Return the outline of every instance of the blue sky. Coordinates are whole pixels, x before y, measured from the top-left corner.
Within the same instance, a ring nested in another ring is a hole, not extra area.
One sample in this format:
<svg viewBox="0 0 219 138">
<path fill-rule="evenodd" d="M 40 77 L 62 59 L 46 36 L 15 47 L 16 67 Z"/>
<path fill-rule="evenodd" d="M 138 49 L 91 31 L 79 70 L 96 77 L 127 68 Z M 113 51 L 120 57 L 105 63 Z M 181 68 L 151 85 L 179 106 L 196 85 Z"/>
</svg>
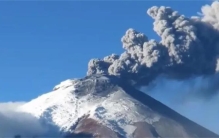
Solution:
<svg viewBox="0 0 219 138">
<path fill-rule="evenodd" d="M 129 1 L 111 2 L 107 1 L 103 2 L 98 1 L 86 2 L 87 1 L 79 2 L 24 2 L 0 2 L 0 61 L 1 66 L 0 71 L 0 102 L 11 101 L 27 101 L 35 97 L 51 90 L 57 84 L 65 79 L 82 77 L 86 75 L 87 65 L 90 58 L 100 58 L 113 53 L 122 53 L 122 48 L 120 39 L 128 28 L 133 28 L 144 33 L 150 38 L 159 39 L 153 31 L 152 19 L 146 15 L 146 10 L 150 7 L 155 5 L 159 6 L 162 5 L 169 6 L 188 16 L 196 15 L 199 12 L 202 5 L 211 3 L 208 1 L 154 1 L 143 1 L 133 2 Z"/>
</svg>

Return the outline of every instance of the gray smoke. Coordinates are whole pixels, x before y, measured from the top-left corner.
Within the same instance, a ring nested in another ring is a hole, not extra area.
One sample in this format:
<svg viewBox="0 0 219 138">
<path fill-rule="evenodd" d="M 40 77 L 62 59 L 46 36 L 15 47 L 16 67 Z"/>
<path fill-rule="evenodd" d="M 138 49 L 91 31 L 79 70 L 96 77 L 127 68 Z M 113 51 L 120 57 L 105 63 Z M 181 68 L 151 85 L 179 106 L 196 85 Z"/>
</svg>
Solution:
<svg viewBox="0 0 219 138">
<path fill-rule="evenodd" d="M 219 106 L 218 102 L 219 98 L 219 20 L 219 1 L 214 1 L 211 5 L 207 5 L 202 7 L 200 16 L 196 16 L 189 18 L 182 15 L 168 7 L 163 6 L 159 7 L 154 6 L 147 10 L 147 14 L 154 19 L 153 28 L 155 32 L 159 35 L 161 39 L 159 42 L 155 40 L 150 40 L 143 34 L 133 29 L 128 29 L 125 34 L 121 39 L 124 51 L 121 55 L 114 55 L 108 56 L 103 59 L 93 59 L 89 62 L 87 75 L 98 74 L 106 74 L 119 76 L 130 82 L 141 90 L 187 117 L 209 129 L 219 134 L 218 124 L 219 120 L 218 116 L 219 112 Z"/>
<path fill-rule="evenodd" d="M 218 105 L 219 97 L 219 73 L 211 76 L 204 76 L 195 77 L 184 80 L 179 80 L 167 79 L 164 77 L 158 77 L 147 86 L 139 88 L 141 91 L 146 93 L 171 108 L 188 118 L 203 126 L 216 133 L 219 134 L 219 103 Z"/>
<path fill-rule="evenodd" d="M 213 2 L 212 5 L 208 6 L 210 5 L 207 5 L 202 7 L 202 13 L 204 14 L 200 14 L 204 17 L 201 19 L 205 22 L 209 22 L 210 24 L 214 26 L 214 28 L 218 29 L 219 27 L 219 13 L 218 15 L 219 11 L 219 7 L 218 9 L 219 5 L 219 2 Z"/>
<path fill-rule="evenodd" d="M 147 10 L 147 14 L 154 19 L 154 31 L 160 36 L 161 40 L 160 42 L 153 40 L 149 40 L 144 34 L 132 29 L 128 29 L 125 34 L 121 39 L 123 47 L 125 51 L 120 55 L 113 54 L 102 59 L 91 59 L 88 65 L 88 70 L 87 75 L 98 74 L 106 74 L 119 76 L 133 83 L 137 86 L 141 86 L 146 85 L 160 75 L 176 79 L 183 79 L 195 76 L 215 74 L 218 69 L 217 64 L 219 52 L 219 15 L 218 17 L 219 9 L 219 2 L 216 1 L 209 5 L 202 7 L 202 16 L 189 18 L 182 15 L 168 7 L 163 6 L 159 7 L 154 6 Z"/>
</svg>

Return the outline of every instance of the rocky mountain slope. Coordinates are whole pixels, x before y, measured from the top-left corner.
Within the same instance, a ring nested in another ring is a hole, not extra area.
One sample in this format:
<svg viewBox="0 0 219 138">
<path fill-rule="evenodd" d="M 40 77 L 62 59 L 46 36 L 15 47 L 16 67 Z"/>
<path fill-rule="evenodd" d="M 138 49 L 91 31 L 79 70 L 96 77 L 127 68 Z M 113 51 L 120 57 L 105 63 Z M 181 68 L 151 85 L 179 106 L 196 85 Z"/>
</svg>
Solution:
<svg viewBox="0 0 219 138">
<path fill-rule="evenodd" d="M 102 75 L 94 75 L 80 79 L 74 79 L 65 81 L 55 87 L 52 92 L 47 93 L 37 98 L 22 106 L 20 110 L 29 113 L 43 121 L 53 125 L 57 127 L 64 137 L 82 137 L 121 138 L 125 137 L 130 138 L 159 137 L 163 138 L 172 137 L 199 137 L 210 137 L 219 138 L 219 136 L 182 116 L 176 112 L 142 92 L 138 91 L 123 80 L 117 77 Z"/>
</svg>

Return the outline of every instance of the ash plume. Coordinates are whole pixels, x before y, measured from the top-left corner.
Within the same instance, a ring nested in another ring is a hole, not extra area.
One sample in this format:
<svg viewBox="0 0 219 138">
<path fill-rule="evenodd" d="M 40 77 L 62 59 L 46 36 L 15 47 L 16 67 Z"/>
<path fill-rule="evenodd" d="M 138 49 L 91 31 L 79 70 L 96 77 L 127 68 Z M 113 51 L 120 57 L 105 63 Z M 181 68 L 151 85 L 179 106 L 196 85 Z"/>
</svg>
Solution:
<svg viewBox="0 0 219 138">
<path fill-rule="evenodd" d="M 215 74 L 218 70 L 217 66 L 219 51 L 219 17 L 217 14 L 219 11 L 219 2 L 215 1 L 210 5 L 203 6 L 201 16 L 188 18 L 180 14 L 169 7 L 163 7 L 165 6 L 158 7 L 154 6 L 147 10 L 147 14 L 154 19 L 154 30 L 160 37 L 162 41 L 149 40 L 146 35 L 133 29 L 128 29 L 125 34 L 121 39 L 124 50 L 124 52 L 120 55 L 113 54 L 102 59 L 91 59 L 88 65 L 87 75 L 98 74 L 104 74 L 115 75 L 130 81 L 137 86 L 144 86 L 149 84 L 149 83 L 160 75 L 176 79 L 186 79 L 195 76 L 202 76 Z"/>
<path fill-rule="evenodd" d="M 219 74 L 217 74 L 206 76 L 193 77 L 188 79 L 180 80 L 169 79 L 162 77 L 158 77 L 154 80 L 148 85 L 139 89 L 141 91 L 147 94 L 166 105 L 186 117 L 190 119 L 212 131 L 219 134 L 219 117 L 218 119 L 219 111 L 219 103 L 218 105 L 219 97 Z"/>
<path fill-rule="evenodd" d="M 128 29 L 125 34 L 121 39 L 124 51 L 121 55 L 117 55 L 113 54 L 102 59 L 93 59 L 89 61 L 87 75 L 98 74 L 106 74 L 118 76 L 128 81 L 137 88 L 170 107 L 185 116 L 204 126 L 218 134 L 219 134 L 218 124 L 219 120 L 217 116 L 219 112 L 218 107 L 219 93 L 219 89 L 218 85 L 219 81 L 219 1 L 215 1 L 210 5 L 206 5 L 201 8 L 202 13 L 198 16 L 191 17 L 187 17 L 168 7 L 161 6 L 161 7 L 154 6 L 147 10 L 147 14 L 154 20 L 153 25 L 153 29 L 161 39 L 160 42 L 149 38 L 144 34 L 133 29 Z"/>
</svg>

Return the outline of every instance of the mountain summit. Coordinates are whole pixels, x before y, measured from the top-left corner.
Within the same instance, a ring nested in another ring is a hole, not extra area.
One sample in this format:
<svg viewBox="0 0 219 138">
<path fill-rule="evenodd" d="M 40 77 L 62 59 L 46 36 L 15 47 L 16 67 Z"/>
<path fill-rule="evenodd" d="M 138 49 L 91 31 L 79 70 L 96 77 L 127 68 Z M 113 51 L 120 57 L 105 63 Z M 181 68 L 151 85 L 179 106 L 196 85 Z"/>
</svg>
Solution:
<svg viewBox="0 0 219 138">
<path fill-rule="evenodd" d="M 121 138 L 135 138 L 158 137 L 162 138 L 173 137 L 198 137 L 196 138 L 205 137 L 219 137 L 219 136 L 182 116 L 176 112 L 142 92 L 137 90 L 120 78 L 107 75 L 94 75 L 81 79 L 67 80 L 54 87 L 53 91 L 45 94 L 27 103 L 21 107 L 22 111 L 29 113 L 38 118 L 45 121 L 50 124 L 56 126 L 64 136 L 75 137 L 82 137 Z"/>
<path fill-rule="evenodd" d="M 112 54 L 100 59 L 91 59 L 88 64 L 87 77 L 81 79 L 67 80 L 54 87 L 53 91 L 43 95 L 27 103 L 20 108 L 23 112 L 30 113 L 44 123 L 49 124 L 56 127 L 61 134 L 67 137 L 123 138 L 144 138 L 148 137 L 165 138 L 189 138 L 219 138 L 219 136 L 186 118 L 144 93 L 135 88 L 140 87 L 147 86 L 160 76 L 164 76 L 176 80 L 184 80 L 199 76 L 204 77 L 210 76 L 207 89 L 202 89 L 196 94 L 204 98 L 217 96 L 219 89 L 218 85 L 219 79 L 219 20 L 218 16 L 219 10 L 219 1 L 214 1 L 211 5 L 207 5 L 202 8 L 201 16 L 191 17 L 187 17 L 174 10 L 169 7 L 161 6 L 160 7 L 154 6 L 147 10 L 147 14 L 154 20 L 153 25 L 154 30 L 160 38 L 160 40 L 149 39 L 146 35 L 131 28 L 127 30 L 121 40 L 124 51 L 120 54 Z"/>
</svg>

